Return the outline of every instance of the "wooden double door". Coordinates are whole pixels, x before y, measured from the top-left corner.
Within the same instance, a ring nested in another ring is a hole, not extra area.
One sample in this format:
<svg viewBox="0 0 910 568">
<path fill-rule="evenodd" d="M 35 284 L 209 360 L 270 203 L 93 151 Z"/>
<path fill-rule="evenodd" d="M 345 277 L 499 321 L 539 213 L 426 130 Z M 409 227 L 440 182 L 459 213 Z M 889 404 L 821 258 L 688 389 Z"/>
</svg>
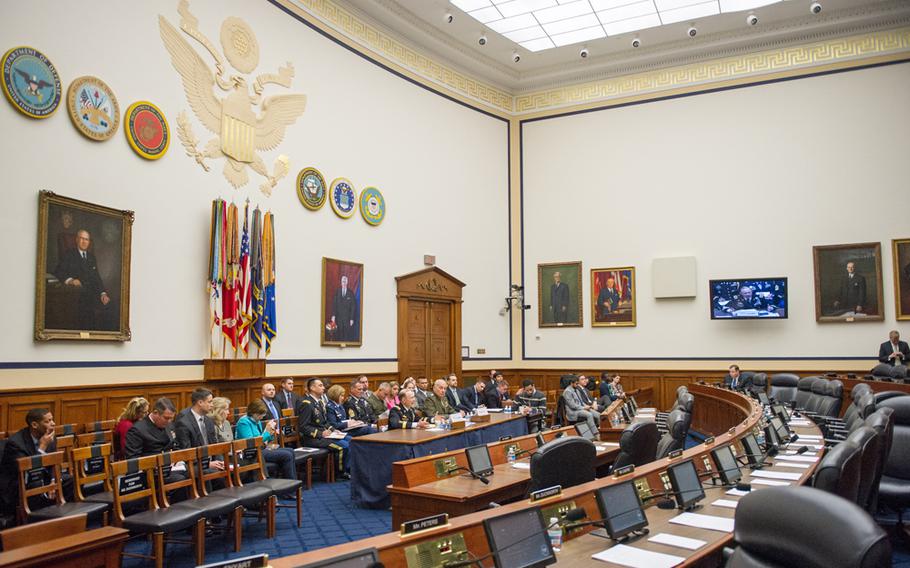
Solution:
<svg viewBox="0 0 910 568">
<path fill-rule="evenodd" d="M 427 376 L 431 381 L 451 373 L 461 374 L 461 292 L 464 284 L 434 267 L 396 278 L 398 282 L 398 352 L 399 374 L 402 379 L 408 376 Z"/>
</svg>

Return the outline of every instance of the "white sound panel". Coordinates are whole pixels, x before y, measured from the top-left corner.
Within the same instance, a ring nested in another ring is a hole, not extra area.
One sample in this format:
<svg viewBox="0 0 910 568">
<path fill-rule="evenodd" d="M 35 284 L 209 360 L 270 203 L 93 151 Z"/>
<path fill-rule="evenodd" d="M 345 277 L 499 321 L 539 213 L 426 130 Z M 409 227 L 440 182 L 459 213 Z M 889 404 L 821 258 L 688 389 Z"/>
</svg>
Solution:
<svg viewBox="0 0 910 568">
<path fill-rule="evenodd" d="M 695 297 L 697 288 L 696 258 L 692 256 L 686 257 L 656 258 L 652 260 L 652 292 L 654 298 L 670 298 Z"/>
</svg>

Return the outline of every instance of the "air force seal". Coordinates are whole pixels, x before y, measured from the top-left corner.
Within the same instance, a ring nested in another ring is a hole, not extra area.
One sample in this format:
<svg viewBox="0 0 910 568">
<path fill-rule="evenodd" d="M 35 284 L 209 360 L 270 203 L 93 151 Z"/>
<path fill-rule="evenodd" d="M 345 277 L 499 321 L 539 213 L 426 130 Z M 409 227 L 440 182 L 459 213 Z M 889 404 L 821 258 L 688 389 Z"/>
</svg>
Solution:
<svg viewBox="0 0 910 568">
<path fill-rule="evenodd" d="M 170 140 L 170 134 L 167 121 L 160 109 L 149 101 L 139 101 L 129 106 L 124 116 L 125 127 L 124 131 L 128 141 L 133 150 L 142 157 L 151 160 L 157 160 L 167 152 Z"/>
<path fill-rule="evenodd" d="M 56 110 L 62 98 L 62 89 L 60 79 L 55 68 L 45 55 L 31 47 L 22 46 L 13 48 L 6 52 L 2 59 L 2 87 L 5 95 L 17 110 L 32 118 L 41 119 L 51 116 Z"/>
<path fill-rule="evenodd" d="M 360 211 L 362 216 L 367 223 L 374 226 L 378 225 L 384 220 L 386 209 L 384 199 L 380 191 L 374 187 L 368 187 L 363 189 L 360 195 Z"/>
<path fill-rule="evenodd" d="M 351 218 L 357 206 L 357 197 L 351 182 L 345 178 L 336 178 L 331 185 L 331 204 L 333 209 L 338 216 L 345 219 Z"/>
</svg>

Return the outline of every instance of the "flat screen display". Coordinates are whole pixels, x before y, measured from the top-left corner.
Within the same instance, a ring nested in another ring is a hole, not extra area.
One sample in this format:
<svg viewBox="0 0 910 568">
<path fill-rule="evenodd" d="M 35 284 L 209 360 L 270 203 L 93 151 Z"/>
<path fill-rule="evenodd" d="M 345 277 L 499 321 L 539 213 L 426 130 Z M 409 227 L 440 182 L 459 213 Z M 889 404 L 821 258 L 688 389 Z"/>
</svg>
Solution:
<svg viewBox="0 0 910 568">
<path fill-rule="evenodd" d="M 636 413 L 639 407 L 636 400 L 634 397 L 634 396 L 629 399 L 631 403 L 632 407 Z"/>
<path fill-rule="evenodd" d="M 479 445 L 466 448 L 466 454 L 469 466 L 472 471 L 479 475 L 490 475 L 493 471 L 493 467 L 487 446 L 485 445 Z"/>
<path fill-rule="evenodd" d="M 743 448 L 749 463 L 752 466 L 758 465 L 761 460 L 763 454 L 756 438 L 750 433 L 745 436 L 742 439 Z"/>
<path fill-rule="evenodd" d="M 333 557 L 333 558 L 304 565 L 300 568 L 370 568 L 378 563 L 379 560 L 376 548 L 371 548 L 346 555 Z"/>
<path fill-rule="evenodd" d="M 776 448 L 780 446 L 782 442 L 774 426 L 769 423 L 768 425 L 764 427 L 765 441 L 766 448 L 772 447 Z"/>
<path fill-rule="evenodd" d="M 777 415 L 770 417 L 770 423 L 776 432 L 778 437 L 781 441 L 785 442 L 789 441 L 790 435 L 789 431 L 787 427 L 781 420 Z"/>
<path fill-rule="evenodd" d="M 648 522 L 643 510 L 638 494 L 632 481 L 622 483 L 605 487 L 597 491 L 596 496 L 601 515 L 605 520 L 605 526 L 610 539 L 616 539 L 647 526 Z"/>
<path fill-rule="evenodd" d="M 536 443 L 538 447 L 538 448 L 544 445 L 545 443 L 544 437 L 541 433 L 537 433 L 536 436 Z"/>
<path fill-rule="evenodd" d="M 705 497 L 705 494 L 695 466 L 692 460 L 688 460 L 672 466 L 668 469 L 668 473 L 676 499 L 678 507 L 682 509 L 686 509 L 690 508 Z"/>
<path fill-rule="evenodd" d="M 789 414 L 785 407 L 781 404 L 775 404 L 772 406 L 772 410 L 777 417 L 785 424 L 789 424 Z"/>
<path fill-rule="evenodd" d="M 761 278 L 709 280 L 709 289 L 711 301 L 711 319 L 787 319 L 788 312 L 787 278 Z"/>
<path fill-rule="evenodd" d="M 556 558 L 546 531 L 546 527 L 539 508 L 533 508 L 483 520 L 490 550 L 494 552 L 494 560 L 496 568 L 528 568 L 541 567 L 556 563 Z"/>
<path fill-rule="evenodd" d="M 581 422 L 574 425 L 579 436 L 592 441 L 596 439 L 596 433 L 592 432 L 589 426 L 586 422 Z"/>
<path fill-rule="evenodd" d="M 730 446 L 724 446 L 716 449 L 711 452 L 723 484 L 730 485 L 737 483 L 742 477 L 741 471 Z"/>
<path fill-rule="evenodd" d="M 769 405 L 770 404 L 770 400 L 765 392 L 761 391 L 759 392 L 758 393 L 758 399 L 761 404 L 765 406 Z"/>
</svg>

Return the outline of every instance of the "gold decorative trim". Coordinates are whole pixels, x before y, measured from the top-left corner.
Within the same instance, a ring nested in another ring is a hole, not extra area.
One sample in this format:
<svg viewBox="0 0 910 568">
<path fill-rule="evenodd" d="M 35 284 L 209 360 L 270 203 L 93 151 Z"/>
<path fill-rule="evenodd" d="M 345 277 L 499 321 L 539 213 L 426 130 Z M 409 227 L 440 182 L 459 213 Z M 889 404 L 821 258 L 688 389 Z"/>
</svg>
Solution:
<svg viewBox="0 0 910 568">
<path fill-rule="evenodd" d="M 576 105 L 664 91 L 688 86 L 705 85 L 718 82 L 806 68 L 910 50 L 910 27 L 903 28 L 823 41 L 805 45 L 761 52 L 612 78 L 604 80 L 541 91 L 515 97 L 514 112 L 520 114 L 551 110 Z"/>
</svg>

